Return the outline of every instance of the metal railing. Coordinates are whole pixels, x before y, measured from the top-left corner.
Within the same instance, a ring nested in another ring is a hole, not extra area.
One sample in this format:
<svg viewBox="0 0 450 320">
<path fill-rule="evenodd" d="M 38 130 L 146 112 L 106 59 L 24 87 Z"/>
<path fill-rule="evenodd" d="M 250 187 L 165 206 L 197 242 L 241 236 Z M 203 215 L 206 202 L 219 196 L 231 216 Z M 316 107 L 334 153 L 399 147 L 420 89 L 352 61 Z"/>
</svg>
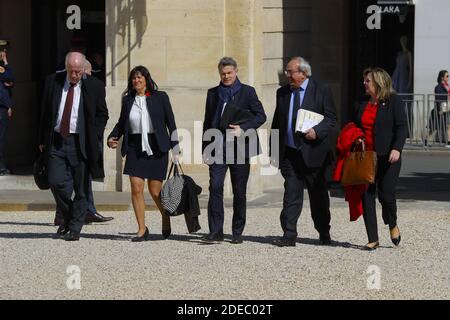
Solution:
<svg viewBox="0 0 450 320">
<path fill-rule="evenodd" d="M 408 122 L 408 138 L 406 142 L 407 146 L 421 147 L 425 148 L 432 147 L 443 147 L 449 145 L 450 135 L 450 106 L 448 95 L 436 94 L 398 94 L 402 99 L 407 116 Z"/>
</svg>

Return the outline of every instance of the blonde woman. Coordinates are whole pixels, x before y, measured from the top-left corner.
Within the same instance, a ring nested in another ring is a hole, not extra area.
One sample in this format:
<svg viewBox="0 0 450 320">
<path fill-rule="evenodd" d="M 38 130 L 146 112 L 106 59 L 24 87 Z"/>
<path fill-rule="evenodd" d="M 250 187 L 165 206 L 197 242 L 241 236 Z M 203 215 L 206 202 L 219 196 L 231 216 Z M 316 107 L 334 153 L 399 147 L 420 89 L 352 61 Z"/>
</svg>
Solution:
<svg viewBox="0 0 450 320">
<path fill-rule="evenodd" d="M 389 226 L 391 240 L 395 246 L 399 246 L 401 239 L 400 230 L 397 224 L 397 208 L 395 191 L 401 168 L 401 155 L 407 136 L 407 119 L 405 110 L 401 100 L 393 90 L 392 81 L 388 73 L 380 68 L 370 68 L 363 72 L 365 90 L 369 100 L 360 106 L 357 112 L 355 123 L 364 131 L 366 149 L 377 152 L 378 162 L 377 174 L 375 184 L 370 185 L 363 197 L 363 214 L 369 242 L 364 248 L 370 251 L 375 250 L 379 245 L 375 200 L 377 191 L 379 200 L 382 206 L 382 215 L 384 223 Z"/>
</svg>

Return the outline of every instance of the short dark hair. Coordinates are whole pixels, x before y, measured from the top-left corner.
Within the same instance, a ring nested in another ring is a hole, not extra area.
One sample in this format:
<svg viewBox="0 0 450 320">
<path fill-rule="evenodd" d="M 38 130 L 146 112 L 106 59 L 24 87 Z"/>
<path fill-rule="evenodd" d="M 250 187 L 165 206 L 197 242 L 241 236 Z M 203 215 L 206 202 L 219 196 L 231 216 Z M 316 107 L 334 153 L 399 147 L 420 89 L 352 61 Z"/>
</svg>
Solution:
<svg viewBox="0 0 450 320">
<path fill-rule="evenodd" d="M 236 70 L 238 67 L 237 62 L 231 57 L 224 57 L 219 61 L 218 68 L 220 70 L 227 66 L 233 66 Z"/>
</svg>

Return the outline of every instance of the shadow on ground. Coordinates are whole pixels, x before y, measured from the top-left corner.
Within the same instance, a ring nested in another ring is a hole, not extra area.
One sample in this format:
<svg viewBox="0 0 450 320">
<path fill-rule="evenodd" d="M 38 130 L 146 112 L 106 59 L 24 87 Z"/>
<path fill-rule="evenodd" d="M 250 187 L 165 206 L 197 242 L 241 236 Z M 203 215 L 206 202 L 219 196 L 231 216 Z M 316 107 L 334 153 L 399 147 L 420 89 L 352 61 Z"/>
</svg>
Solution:
<svg viewBox="0 0 450 320">
<path fill-rule="evenodd" d="M 401 200 L 424 201 L 431 201 L 446 202 L 450 201 L 450 173 L 412 173 L 407 176 L 400 177 L 397 186 L 397 199 Z M 331 187 L 331 197 L 344 198 L 344 190 L 340 185 L 334 184 Z"/>
</svg>

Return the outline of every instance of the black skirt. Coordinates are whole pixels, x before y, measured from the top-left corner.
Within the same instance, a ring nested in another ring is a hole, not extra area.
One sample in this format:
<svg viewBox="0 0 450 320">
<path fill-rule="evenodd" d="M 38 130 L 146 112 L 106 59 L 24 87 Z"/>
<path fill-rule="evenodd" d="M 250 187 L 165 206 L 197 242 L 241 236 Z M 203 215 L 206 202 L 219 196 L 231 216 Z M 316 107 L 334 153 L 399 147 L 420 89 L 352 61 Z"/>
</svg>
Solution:
<svg viewBox="0 0 450 320">
<path fill-rule="evenodd" d="M 133 177 L 138 177 L 144 179 L 164 181 L 167 177 L 168 157 L 168 152 L 164 153 L 160 151 L 154 134 L 149 134 L 149 143 L 154 155 L 149 157 L 146 153 L 142 151 L 141 136 L 140 134 L 130 134 L 128 140 L 128 148 L 124 170 L 124 174 Z"/>
</svg>

